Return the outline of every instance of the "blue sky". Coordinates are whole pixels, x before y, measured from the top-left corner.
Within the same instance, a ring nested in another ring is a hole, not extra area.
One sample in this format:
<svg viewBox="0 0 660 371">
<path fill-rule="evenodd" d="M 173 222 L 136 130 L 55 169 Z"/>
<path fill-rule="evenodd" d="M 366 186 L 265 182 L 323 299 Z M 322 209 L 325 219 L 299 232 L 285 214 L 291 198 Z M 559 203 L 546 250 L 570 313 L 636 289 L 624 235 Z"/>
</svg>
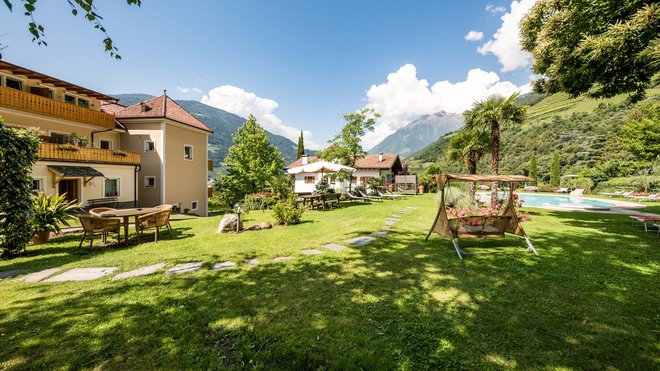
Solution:
<svg viewBox="0 0 660 371">
<path fill-rule="evenodd" d="M 47 48 L 32 43 L 18 0 L 14 0 L 16 10 L 10 14 L 0 2 L 0 34 L 7 33 L 0 41 L 10 47 L 2 52 L 5 60 L 106 93 L 136 93 L 161 94 L 164 88 L 173 98 L 199 100 L 244 116 L 252 112 L 267 129 L 293 138 L 298 130 L 306 130 L 310 148 L 322 146 L 344 124 L 341 115 L 369 105 L 384 114 L 376 131 L 364 139 L 367 148 L 419 115 L 439 110 L 462 111 L 468 103 L 493 92 L 507 93 L 527 89 L 530 73 L 525 54 L 516 53 L 518 35 L 511 27 L 534 0 L 510 1 L 254 1 L 201 1 L 143 0 L 142 7 L 130 7 L 120 0 L 97 2 L 98 10 L 123 59 L 115 62 L 102 49 L 102 36 L 80 17 L 73 17 L 65 1 L 40 1 L 36 19 L 46 27 Z M 481 40 L 469 41 L 465 37 L 471 30 L 483 33 Z"/>
</svg>

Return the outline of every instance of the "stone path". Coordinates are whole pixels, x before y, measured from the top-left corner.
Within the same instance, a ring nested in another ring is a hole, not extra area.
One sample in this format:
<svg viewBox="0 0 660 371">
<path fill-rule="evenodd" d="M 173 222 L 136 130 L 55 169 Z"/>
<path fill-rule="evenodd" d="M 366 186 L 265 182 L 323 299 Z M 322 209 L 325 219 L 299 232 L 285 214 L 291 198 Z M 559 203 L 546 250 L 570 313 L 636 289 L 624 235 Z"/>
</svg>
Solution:
<svg viewBox="0 0 660 371">
<path fill-rule="evenodd" d="M 104 267 L 102 268 L 75 268 L 45 280 L 44 282 L 53 282 L 76 281 L 86 281 L 98 279 L 111 273 L 118 268 L 114 267 Z"/>
<path fill-rule="evenodd" d="M 348 248 L 346 246 L 334 243 L 330 243 L 323 246 L 328 249 L 336 252 L 340 252 Z"/>
<path fill-rule="evenodd" d="M 258 259 L 256 258 L 250 258 L 252 259 L 247 259 L 246 258 L 245 263 L 248 267 L 248 268 L 252 268 L 257 267 L 260 263 Z"/>
<path fill-rule="evenodd" d="M 324 252 L 320 250 L 316 249 L 305 249 L 301 251 L 304 255 L 317 255 L 324 254 Z"/>
<path fill-rule="evenodd" d="M 18 279 L 16 279 L 27 283 L 33 283 L 38 282 L 44 279 L 61 270 L 61 268 L 51 268 L 28 274 L 25 276 Z"/>
<path fill-rule="evenodd" d="M 355 246 L 363 246 L 367 245 L 373 241 L 374 241 L 374 238 L 370 237 L 362 236 L 343 241 L 346 243 Z"/>
<path fill-rule="evenodd" d="M 215 264 L 211 269 L 211 271 L 223 270 L 227 270 L 236 268 L 237 266 L 235 262 L 230 261 L 226 261 L 224 262 L 220 262 Z"/>
<path fill-rule="evenodd" d="M 147 275 L 153 274 L 163 268 L 167 265 L 165 262 L 156 264 L 133 270 L 121 273 L 113 277 L 112 280 L 118 280 Z"/>
<path fill-rule="evenodd" d="M 292 256 L 278 256 L 280 257 L 275 257 L 273 260 L 276 262 L 280 262 L 285 261 L 292 260 L 295 258 Z"/>
<path fill-rule="evenodd" d="M 388 232 L 384 231 L 377 231 L 379 232 L 375 232 L 371 233 L 371 237 L 372 236 L 380 238 L 387 238 L 388 234 Z"/>
<path fill-rule="evenodd" d="M 27 270 L 19 269 L 15 270 L 9 270 L 0 272 L 0 280 L 11 278 L 27 272 Z"/>
<path fill-rule="evenodd" d="M 166 274 L 178 274 L 191 273 L 196 271 L 200 269 L 203 263 L 201 262 L 192 262 L 188 263 L 184 263 L 178 264 L 171 268 L 165 271 Z"/>
</svg>

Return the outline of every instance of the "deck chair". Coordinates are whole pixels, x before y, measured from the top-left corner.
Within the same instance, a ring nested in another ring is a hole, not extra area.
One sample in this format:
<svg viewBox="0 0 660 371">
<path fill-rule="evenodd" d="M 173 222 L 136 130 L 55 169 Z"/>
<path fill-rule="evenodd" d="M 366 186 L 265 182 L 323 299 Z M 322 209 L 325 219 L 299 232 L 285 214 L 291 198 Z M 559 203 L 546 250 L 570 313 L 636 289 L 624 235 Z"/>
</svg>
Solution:
<svg viewBox="0 0 660 371">
<path fill-rule="evenodd" d="M 405 199 L 408 197 L 405 195 L 401 194 L 397 194 L 390 192 L 392 191 L 386 190 L 385 189 L 385 194 L 391 197 L 395 197 L 397 199 Z"/>
<path fill-rule="evenodd" d="M 351 192 L 347 192 L 346 194 L 349 200 L 352 201 L 360 201 L 365 203 L 369 203 L 371 201 L 369 198 L 361 197 L 356 195 Z"/>
<path fill-rule="evenodd" d="M 137 234 L 137 240 L 139 244 L 139 239 L 142 234 L 144 230 L 151 229 L 155 229 L 154 238 L 154 242 L 158 242 L 159 231 L 161 227 L 167 228 L 170 234 L 171 238 L 174 238 L 172 230 L 169 224 L 169 219 L 171 214 L 171 210 L 165 210 L 156 212 L 143 215 L 137 218 L 136 228 Z"/>
<path fill-rule="evenodd" d="M 383 201 L 383 197 L 379 196 L 372 196 L 362 192 L 358 191 L 358 194 L 363 197 L 367 198 L 371 200 L 377 200 L 381 202 Z"/>
<path fill-rule="evenodd" d="M 584 193 L 584 189 L 575 189 L 568 194 L 571 196 L 582 196 Z"/>
<path fill-rule="evenodd" d="M 93 216 L 81 215 L 79 218 L 84 233 L 80 242 L 79 247 L 81 247 L 85 239 L 89 237 L 90 241 L 90 247 L 92 247 L 95 234 L 96 235 L 100 235 L 104 244 L 107 243 L 107 233 L 117 233 L 117 239 L 119 244 L 121 241 L 120 235 L 121 227 L 121 223 L 120 219 L 112 218 L 104 218 Z"/>
<path fill-rule="evenodd" d="M 400 198 L 393 195 L 385 194 L 379 191 L 380 192 L 377 192 L 380 197 L 385 199 L 385 198 L 393 200 L 396 200 Z"/>
<path fill-rule="evenodd" d="M 569 193 L 569 189 L 565 187 L 563 187 L 559 188 L 556 192 L 557 193 Z"/>
</svg>

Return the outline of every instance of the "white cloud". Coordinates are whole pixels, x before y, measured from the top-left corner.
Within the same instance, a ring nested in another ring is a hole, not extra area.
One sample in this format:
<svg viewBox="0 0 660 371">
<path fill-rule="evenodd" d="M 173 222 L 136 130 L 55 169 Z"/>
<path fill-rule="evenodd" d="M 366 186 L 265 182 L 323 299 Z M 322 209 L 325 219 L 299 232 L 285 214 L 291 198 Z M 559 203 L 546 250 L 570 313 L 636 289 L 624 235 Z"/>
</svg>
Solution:
<svg viewBox="0 0 660 371">
<path fill-rule="evenodd" d="M 483 32 L 482 32 L 471 30 L 464 37 L 466 41 L 478 41 L 482 39 L 484 35 Z"/>
<path fill-rule="evenodd" d="M 208 93 L 202 97 L 201 102 L 208 105 L 227 111 L 246 118 L 251 114 L 255 117 L 261 126 L 272 133 L 281 135 L 297 143 L 300 133 L 300 129 L 284 124 L 273 112 L 280 106 L 277 102 L 271 99 L 258 97 L 255 93 L 247 92 L 240 88 L 229 85 L 224 85 L 211 89 Z M 309 149 L 320 149 L 319 145 L 310 139 L 312 135 L 311 131 L 303 130 L 305 147 Z"/>
<path fill-rule="evenodd" d="M 538 0 L 525 0 L 515 1 L 511 1 L 511 10 L 507 13 L 501 16 L 502 24 L 491 39 L 477 49 L 479 53 L 484 55 L 491 53 L 497 57 L 502 66 L 501 71 L 504 72 L 512 71 L 518 68 L 527 66 L 529 63 L 530 55 L 521 49 L 518 24 L 524 16 L 534 4 Z"/>
<path fill-rule="evenodd" d="M 444 111 L 459 114 L 470 108 L 474 101 L 484 99 L 493 94 L 509 95 L 518 91 L 525 93 L 531 91 L 530 84 L 518 86 L 508 81 L 501 81 L 497 73 L 484 71 L 478 68 L 472 69 L 468 72 L 465 80 L 454 83 L 447 81 L 438 81 L 431 86 L 426 79 L 418 79 L 415 65 L 407 64 L 387 76 L 387 82 L 379 85 L 372 85 L 367 92 L 367 107 L 373 108 L 383 116 L 378 120 L 374 131 L 367 134 L 363 139 L 363 145 L 367 148 L 371 148 L 398 129 L 406 125 L 420 115 Z"/>
<path fill-rule="evenodd" d="M 202 90 L 200 88 L 196 87 L 177 87 L 177 90 L 182 93 L 185 94 L 192 94 L 190 93 L 202 94 Z"/>
<path fill-rule="evenodd" d="M 502 6 L 496 6 L 492 4 L 488 4 L 485 8 L 486 11 L 492 14 L 497 14 L 506 12 L 506 8 Z"/>
</svg>

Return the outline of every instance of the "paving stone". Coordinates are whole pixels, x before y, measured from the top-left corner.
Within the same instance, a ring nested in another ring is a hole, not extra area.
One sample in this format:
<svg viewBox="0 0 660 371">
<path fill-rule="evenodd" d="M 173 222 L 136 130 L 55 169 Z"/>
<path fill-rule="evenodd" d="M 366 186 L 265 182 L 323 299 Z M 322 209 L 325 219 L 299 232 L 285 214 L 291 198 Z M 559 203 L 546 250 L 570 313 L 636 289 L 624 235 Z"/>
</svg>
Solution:
<svg viewBox="0 0 660 371">
<path fill-rule="evenodd" d="M 384 231 L 377 231 L 379 232 L 375 232 L 371 233 L 371 236 L 382 238 L 387 238 L 388 234 L 388 232 Z"/>
<path fill-rule="evenodd" d="M 215 264 L 211 269 L 211 271 L 223 270 L 227 270 L 236 268 L 237 264 L 234 262 L 230 261 L 226 261 L 224 262 L 220 262 Z"/>
<path fill-rule="evenodd" d="M 294 257 L 292 256 L 282 256 L 278 257 L 275 257 L 273 260 L 276 262 L 286 261 L 294 259 Z"/>
<path fill-rule="evenodd" d="M 168 264 L 164 263 L 159 263 L 152 265 L 148 266 L 125 272 L 118 274 L 111 279 L 114 280 L 118 280 L 123 279 L 140 276 L 149 275 L 155 273 L 159 270 L 163 268 Z"/>
<path fill-rule="evenodd" d="M 31 283 L 38 282 L 57 272 L 61 270 L 61 268 L 50 268 L 52 269 L 47 269 L 32 273 L 18 279 L 16 279 L 27 283 Z"/>
<path fill-rule="evenodd" d="M 319 255 L 324 253 L 323 251 L 316 249 L 305 249 L 300 252 L 305 255 Z"/>
<path fill-rule="evenodd" d="M 248 268 L 252 268 L 258 266 L 260 263 L 258 259 L 257 258 L 253 258 L 251 259 L 247 259 L 246 258 L 245 263 L 248 267 Z"/>
<path fill-rule="evenodd" d="M 362 237 L 358 237 L 344 241 L 346 243 L 356 246 L 364 246 L 374 241 L 374 237 L 368 237 L 364 236 Z"/>
<path fill-rule="evenodd" d="M 391 226 L 395 224 L 397 222 L 389 220 L 385 220 L 384 224 L 388 226 Z"/>
<path fill-rule="evenodd" d="M 27 272 L 27 270 L 19 269 L 15 270 L 0 271 L 0 279 L 1 280 L 14 277 Z"/>
<path fill-rule="evenodd" d="M 380 229 L 383 231 L 390 231 L 391 229 L 391 227 L 389 226 L 385 226 Z"/>
<path fill-rule="evenodd" d="M 390 221 L 395 222 L 400 221 L 400 218 L 386 218 L 385 221 Z"/>
<path fill-rule="evenodd" d="M 348 247 L 339 244 L 333 243 L 328 244 L 324 245 L 324 247 L 333 251 L 338 252 L 345 250 Z"/>
<path fill-rule="evenodd" d="M 52 282 L 75 281 L 86 281 L 98 279 L 111 273 L 118 268 L 115 267 L 102 267 L 98 268 L 79 268 L 73 269 L 47 279 L 42 282 Z"/>
<path fill-rule="evenodd" d="M 191 262 L 187 263 L 184 263 L 178 264 L 171 268 L 165 271 L 165 274 L 178 274 L 191 273 L 196 271 L 200 269 L 203 263 L 201 262 Z"/>
</svg>

